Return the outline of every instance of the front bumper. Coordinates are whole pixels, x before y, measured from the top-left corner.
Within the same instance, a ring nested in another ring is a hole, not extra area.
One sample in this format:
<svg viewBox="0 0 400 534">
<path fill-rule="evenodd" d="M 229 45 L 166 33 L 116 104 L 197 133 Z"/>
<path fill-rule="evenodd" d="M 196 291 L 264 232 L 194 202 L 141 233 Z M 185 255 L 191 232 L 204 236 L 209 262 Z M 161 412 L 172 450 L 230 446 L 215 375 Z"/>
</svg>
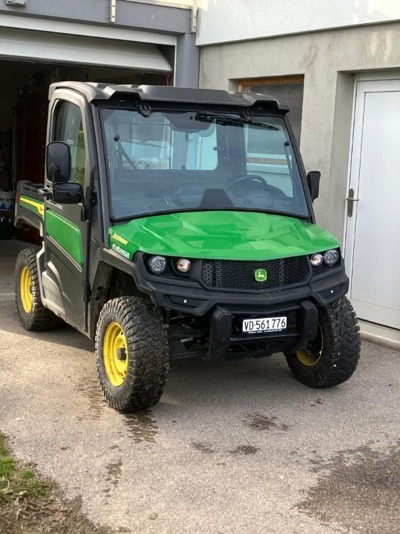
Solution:
<svg viewBox="0 0 400 534">
<path fill-rule="evenodd" d="M 196 316 L 204 316 L 217 306 L 240 308 L 245 307 L 262 310 L 274 309 L 275 307 L 287 304 L 299 303 L 306 300 L 310 300 L 318 307 L 325 307 L 347 293 L 349 285 L 349 281 L 343 266 L 318 276 L 310 276 L 304 284 L 284 288 L 265 291 L 244 291 L 209 289 L 202 287 L 198 284 L 185 282 L 179 280 L 162 278 L 155 275 L 150 275 L 146 270 L 142 261 L 133 264 L 134 268 L 133 273 L 136 284 L 139 290 L 151 296 L 155 304 L 164 309 L 168 309 Z"/>
<path fill-rule="evenodd" d="M 135 280 L 139 289 L 150 296 L 156 305 L 164 309 L 179 312 L 186 316 L 202 317 L 209 321 L 209 332 L 207 358 L 222 358 L 247 355 L 258 356 L 281 352 L 292 352 L 317 336 L 319 309 L 324 308 L 347 293 L 349 282 L 342 266 L 318 276 L 310 276 L 305 284 L 265 292 L 207 289 L 198 285 L 176 280 L 167 281 L 148 273 L 142 263 L 135 263 Z M 285 330 L 273 332 L 243 333 L 243 319 L 274 317 L 287 316 L 288 324 Z"/>
</svg>

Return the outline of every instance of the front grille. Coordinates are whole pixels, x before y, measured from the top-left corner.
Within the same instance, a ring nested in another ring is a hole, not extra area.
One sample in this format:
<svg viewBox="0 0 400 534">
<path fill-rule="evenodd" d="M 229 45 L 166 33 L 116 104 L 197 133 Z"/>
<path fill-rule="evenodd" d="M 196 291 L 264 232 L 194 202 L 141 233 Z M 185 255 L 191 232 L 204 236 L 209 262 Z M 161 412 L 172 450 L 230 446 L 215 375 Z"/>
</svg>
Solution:
<svg viewBox="0 0 400 534">
<path fill-rule="evenodd" d="M 205 285 L 209 287 L 227 289 L 254 290 L 262 291 L 270 289 L 281 288 L 289 285 L 303 282 L 307 277 L 309 273 L 308 261 L 306 256 L 295 257 L 261 262 L 207 260 L 203 261 L 202 270 L 202 280 Z M 255 273 L 257 269 L 265 269 L 267 272 L 267 280 L 264 282 L 259 282 L 255 280 Z"/>
</svg>

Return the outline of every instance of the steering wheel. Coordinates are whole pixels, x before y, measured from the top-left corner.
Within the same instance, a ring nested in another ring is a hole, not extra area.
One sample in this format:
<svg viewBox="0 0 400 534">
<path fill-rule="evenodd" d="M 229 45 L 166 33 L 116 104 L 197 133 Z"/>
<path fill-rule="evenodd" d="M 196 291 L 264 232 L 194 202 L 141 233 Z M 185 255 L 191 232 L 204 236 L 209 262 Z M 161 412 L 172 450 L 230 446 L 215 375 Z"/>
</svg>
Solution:
<svg viewBox="0 0 400 534">
<path fill-rule="evenodd" d="M 290 199 L 281 189 L 268 183 L 264 178 L 258 175 L 245 175 L 247 176 L 242 176 L 236 179 L 231 183 L 227 186 L 226 190 L 236 187 L 239 192 L 244 194 L 257 193 L 260 189 L 249 191 L 247 191 L 240 186 L 240 184 L 248 182 L 258 184 L 260 184 L 262 187 L 261 191 L 268 194 L 272 200 L 281 201 L 289 201 Z"/>
<path fill-rule="evenodd" d="M 247 191 L 241 187 L 240 184 L 243 184 L 247 182 L 255 184 L 261 184 L 262 188 L 262 190 L 267 191 L 269 186 L 268 185 L 266 181 L 261 176 L 255 175 L 246 175 L 240 177 L 236 179 L 228 185 L 226 189 L 228 190 L 236 187 L 238 191 L 244 193 Z"/>
</svg>

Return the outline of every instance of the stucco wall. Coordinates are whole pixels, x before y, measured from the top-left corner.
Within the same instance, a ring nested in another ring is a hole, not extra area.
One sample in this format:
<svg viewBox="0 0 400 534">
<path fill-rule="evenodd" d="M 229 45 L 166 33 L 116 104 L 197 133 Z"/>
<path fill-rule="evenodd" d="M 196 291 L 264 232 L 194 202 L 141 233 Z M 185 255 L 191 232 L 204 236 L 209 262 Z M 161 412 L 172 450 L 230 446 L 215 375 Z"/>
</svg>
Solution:
<svg viewBox="0 0 400 534">
<path fill-rule="evenodd" d="M 348 168 L 354 81 L 354 74 L 363 71 L 380 71 L 384 69 L 400 69 L 400 48 L 398 44 L 400 23 L 345 29 L 206 47 L 201 51 L 200 87 L 237 90 L 237 83 L 240 79 L 301 74 L 305 76 L 301 142 L 301 149 L 307 170 L 320 170 L 322 174 L 320 197 L 315 203 L 317 221 L 336 235 L 339 239 L 343 238 L 347 190 Z M 391 70 L 387 75 L 396 76 Z"/>
<path fill-rule="evenodd" d="M 400 20 L 400 2 L 396 0 L 294 0 L 283 2 L 279 0 L 206 0 L 201 3 L 197 44 L 201 46 L 225 42 L 230 42 L 306 32 Z"/>
</svg>

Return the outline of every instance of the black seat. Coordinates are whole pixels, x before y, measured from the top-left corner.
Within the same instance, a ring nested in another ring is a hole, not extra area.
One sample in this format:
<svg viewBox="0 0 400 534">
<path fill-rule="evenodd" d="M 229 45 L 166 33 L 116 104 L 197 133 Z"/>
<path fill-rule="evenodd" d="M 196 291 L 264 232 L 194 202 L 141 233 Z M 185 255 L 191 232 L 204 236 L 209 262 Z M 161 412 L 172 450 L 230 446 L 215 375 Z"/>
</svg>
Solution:
<svg viewBox="0 0 400 534">
<path fill-rule="evenodd" d="M 222 189 L 208 189 L 204 191 L 204 192 L 199 208 L 204 209 L 229 209 L 234 207 L 234 206 L 226 192 Z"/>
</svg>

